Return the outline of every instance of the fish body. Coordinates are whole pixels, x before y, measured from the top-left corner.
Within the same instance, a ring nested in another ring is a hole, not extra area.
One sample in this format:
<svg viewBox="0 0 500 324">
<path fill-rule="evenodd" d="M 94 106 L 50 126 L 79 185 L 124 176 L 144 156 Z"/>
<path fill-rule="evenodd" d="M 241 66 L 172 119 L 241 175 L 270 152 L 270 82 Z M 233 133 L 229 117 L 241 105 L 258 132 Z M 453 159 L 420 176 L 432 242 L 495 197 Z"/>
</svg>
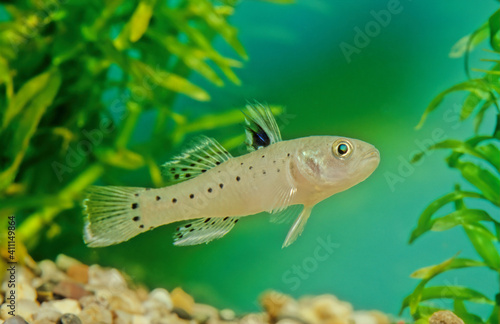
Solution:
<svg viewBox="0 0 500 324">
<path fill-rule="evenodd" d="M 188 221 L 177 229 L 174 239 L 176 245 L 190 245 L 208 242 L 221 237 L 231 230 L 241 217 L 255 214 L 265 211 L 278 215 L 285 212 L 289 206 L 303 205 L 285 241 L 284 246 L 291 244 L 301 233 L 314 205 L 321 201 L 366 179 L 377 168 L 379 161 L 379 152 L 374 146 L 359 140 L 334 136 L 314 136 L 282 141 L 275 122 L 268 108 L 261 106 L 249 106 L 247 136 L 250 153 L 233 158 L 220 144 L 208 138 L 204 138 L 183 154 L 164 165 L 164 173 L 177 184 L 157 189 L 118 187 L 94 187 L 85 202 L 87 222 L 84 239 L 89 246 L 104 246 L 118 243 L 156 227 L 180 221 Z"/>
</svg>

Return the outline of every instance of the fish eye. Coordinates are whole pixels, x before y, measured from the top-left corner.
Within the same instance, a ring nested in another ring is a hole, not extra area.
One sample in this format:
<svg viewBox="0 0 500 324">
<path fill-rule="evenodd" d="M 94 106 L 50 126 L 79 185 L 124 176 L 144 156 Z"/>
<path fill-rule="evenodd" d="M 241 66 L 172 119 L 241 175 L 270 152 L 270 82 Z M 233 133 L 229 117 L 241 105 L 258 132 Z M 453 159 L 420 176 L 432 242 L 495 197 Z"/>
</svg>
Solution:
<svg viewBox="0 0 500 324">
<path fill-rule="evenodd" d="M 352 146 L 349 142 L 344 140 L 341 140 L 333 144 L 333 153 L 340 158 L 345 158 L 350 155 L 352 150 Z"/>
</svg>

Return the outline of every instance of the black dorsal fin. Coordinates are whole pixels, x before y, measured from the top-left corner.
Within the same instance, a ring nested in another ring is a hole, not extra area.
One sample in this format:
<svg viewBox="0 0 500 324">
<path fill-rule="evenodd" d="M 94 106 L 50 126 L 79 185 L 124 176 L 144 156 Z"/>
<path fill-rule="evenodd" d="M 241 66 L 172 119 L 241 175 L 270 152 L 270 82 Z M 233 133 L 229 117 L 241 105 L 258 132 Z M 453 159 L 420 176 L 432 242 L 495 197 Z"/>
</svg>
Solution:
<svg viewBox="0 0 500 324">
<path fill-rule="evenodd" d="M 253 151 L 281 141 L 281 135 L 275 119 L 269 107 L 256 102 L 255 104 L 246 104 L 246 110 L 242 112 L 245 116 L 245 123 L 246 141 L 249 151 Z"/>
</svg>

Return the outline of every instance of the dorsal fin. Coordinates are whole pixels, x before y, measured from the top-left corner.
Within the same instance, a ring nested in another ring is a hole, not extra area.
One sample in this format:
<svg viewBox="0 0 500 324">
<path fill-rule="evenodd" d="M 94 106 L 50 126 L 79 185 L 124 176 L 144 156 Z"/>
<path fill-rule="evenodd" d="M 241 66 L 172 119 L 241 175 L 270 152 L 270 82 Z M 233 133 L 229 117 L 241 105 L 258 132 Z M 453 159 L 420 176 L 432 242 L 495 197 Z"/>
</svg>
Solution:
<svg viewBox="0 0 500 324">
<path fill-rule="evenodd" d="M 238 217 L 226 217 L 222 218 L 219 217 L 215 218 L 207 218 L 190 221 L 178 228 L 176 233 L 174 236 L 174 245 L 183 246 L 195 245 L 204 243 L 208 243 L 213 240 L 221 238 L 231 230 L 238 221 Z"/>
<path fill-rule="evenodd" d="M 200 174 L 205 172 L 210 169 L 219 165 L 233 157 L 215 140 L 204 136 L 194 141 L 192 145 L 179 155 L 173 158 L 173 160 L 162 165 L 162 169 L 167 181 L 172 182 L 179 182 L 193 178 Z"/>
<path fill-rule="evenodd" d="M 253 151 L 281 141 L 281 134 L 275 119 L 269 107 L 256 102 L 255 104 L 246 104 L 246 111 L 244 111 L 246 126 L 245 124 L 246 142 L 249 151 Z"/>
</svg>

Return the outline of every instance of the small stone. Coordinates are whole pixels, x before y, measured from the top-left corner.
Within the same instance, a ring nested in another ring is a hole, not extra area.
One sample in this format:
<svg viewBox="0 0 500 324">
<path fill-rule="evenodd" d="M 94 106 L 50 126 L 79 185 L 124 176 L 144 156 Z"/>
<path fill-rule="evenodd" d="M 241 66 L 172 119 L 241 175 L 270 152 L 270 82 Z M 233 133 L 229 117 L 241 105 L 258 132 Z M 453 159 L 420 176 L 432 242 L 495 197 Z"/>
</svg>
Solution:
<svg viewBox="0 0 500 324">
<path fill-rule="evenodd" d="M 112 324 L 112 313 L 108 310 L 103 307 L 96 304 L 91 304 L 83 309 L 83 311 L 79 314 L 82 324 L 93 324 L 97 323 L 104 324 Z"/>
<path fill-rule="evenodd" d="M 390 324 L 391 322 L 388 316 L 381 312 L 377 311 L 357 311 L 352 314 L 352 318 L 355 324 Z"/>
<path fill-rule="evenodd" d="M 270 319 L 268 315 L 269 314 L 262 313 L 258 313 L 256 314 L 249 314 L 245 316 L 240 320 L 240 324 L 266 324 L 270 323 Z"/>
<path fill-rule="evenodd" d="M 60 317 L 63 314 L 54 308 L 48 303 L 47 302 L 42 304 L 40 309 L 37 313 L 33 314 L 33 319 L 36 321 L 50 321 L 51 323 L 55 323 Z"/>
<path fill-rule="evenodd" d="M 439 311 L 434 313 L 429 319 L 429 324 L 464 324 L 463 320 L 457 316 L 452 312 L 447 310 L 445 311 Z"/>
<path fill-rule="evenodd" d="M 9 318 L 14 317 L 8 313 L 12 311 L 13 310 L 9 307 L 10 305 L 6 303 L 5 303 L 0 306 L 0 318 L 5 320 Z"/>
<path fill-rule="evenodd" d="M 140 286 L 136 289 L 136 293 L 139 299 L 144 302 L 145 301 L 149 298 L 149 292 L 146 287 L 142 286 Z M 161 287 L 160 289 L 162 289 Z"/>
<path fill-rule="evenodd" d="M 173 307 L 175 308 L 172 311 L 172 313 L 176 314 L 180 319 L 190 320 L 193 319 L 191 315 L 185 310 L 181 308 L 177 307 Z"/>
<path fill-rule="evenodd" d="M 350 323 L 350 319 L 352 312 L 352 307 L 349 303 L 338 300 L 335 296 L 329 295 L 321 295 L 314 297 L 304 297 L 299 300 L 299 303 L 301 307 L 300 313 L 302 318 L 307 322 L 325 322 L 339 324 L 346 324 Z"/>
<path fill-rule="evenodd" d="M 95 304 L 99 306 L 101 306 L 105 308 L 109 308 L 109 304 L 107 299 L 101 296 L 89 295 L 90 296 L 85 296 L 80 299 L 79 301 L 83 309 L 84 309 L 90 305 Z"/>
<path fill-rule="evenodd" d="M 38 311 L 40 307 L 38 303 L 34 301 L 25 299 L 21 299 L 17 301 L 17 314 L 24 318 L 25 320 L 29 322 L 33 321 L 33 314 L 34 314 Z"/>
<path fill-rule="evenodd" d="M 37 300 L 41 303 L 47 301 L 53 300 L 54 298 L 52 290 L 53 290 L 53 284 L 46 283 L 37 288 Z"/>
<path fill-rule="evenodd" d="M 263 307 L 272 319 L 276 319 L 281 316 L 298 316 L 298 306 L 296 301 L 288 295 L 284 294 L 274 291 L 269 291 L 261 295 L 260 302 Z"/>
<path fill-rule="evenodd" d="M 55 263 L 57 267 L 63 271 L 67 272 L 69 268 L 75 265 L 81 265 L 82 263 L 76 259 L 73 258 L 63 254 L 59 254 L 56 258 Z"/>
<path fill-rule="evenodd" d="M 296 319 L 286 318 L 282 319 L 275 323 L 277 324 L 302 324 L 305 322 Z M 367 322 L 366 324 L 368 324 Z"/>
<path fill-rule="evenodd" d="M 136 295 L 132 290 L 127 289 L 119 294 L 111 296 L 108 300 L 109 302 L 109 306 L 111 309 L 122 310 L 129 313 L 134 314 L 141 314 L 144 312 L 144 308 Z"/>
<path fill-rule="evenodd" d="M 171 310 L 173 309 L 174 305 L 170 295 L 166 289 L 161 288 L 157 288 L 150 292 L 149 297 L 151 299 L 157 301 L 165 307 L 166 309 Z"/>
<path fill-rule="evenodd" d="M 24 299 L 34 301 L 37 299 L 37 295 L 36 291 L 30 284 L 25 281 L 19 281 L 17 285 L 17 299 L 19 300 Z"/>
<path fill-rule="evenodd" d="M 97 289 L 101 289 L 106 288 L 113 292 L 118 293 L 128 288 L 127 282 L 122 274 L 116 269 L 105 269 L 97 265 L 93 265 L 89 267 L 88 276 L 88 285 Z"/>
<path fill-rule="evenodd" d="M 219 316 L 219 312 L 216 308 L 209 305 L 203 304 L 195 304 L 193 309 L 193 313 L 194 317 L 198 322 L 203 323 L 214 323 L 218 322 Z"/>
<path fill-rule="evenodd" d="M 22 317 L 18 315 L 11 317 L 4 322 L 4 324 L 28 324 L 28 322 Z"/>
<path fill-rule="evenodd" d="M 86 290 L 79 284 L 68 280 L 66 280 L 59 282 L 53 289 L 53 293 L 60 296 L 72 299 L 78 300 L 82 298 L 84 296 L 92 294 Z"/>
<path fill-rule="evenodd" d="M 42 319 L 40 320 L 35 320 L 31 323 L 34 324 L 53 324 L 56 322 L 52 321 L 51 321 L 47 319 Z"/>
<path fill-rule="evenodd" d="M 194 303 L 194 298 L 189 295 L 185 291 L 178 287 L 173 290 L 170 295 L 174 306 L 182 309 L 188 312 L 188 313 L 192 313 L 194 307 L 195 301 Z"/>
<path fill-rule="evenodd" d="M 41 278 L 46 282 L 50 281 L 51 282 L 56 283 L 66 279 L 66 274 L 59 269 L 54 262 L 53 262 L 49 260 L 44 260 L 40 262 L 39 261 L 38 265 L 41 271 Z"/>
<path fill-rule="evenodd" d="M 132 319 L 132 324 L 150 324 L 151 322 L 151 321 L 148 317 L 140 315 L 134 315 Z"/>
<path fill-rule="evenodd" d="M 234 311 L 230 309 L 224 309 L 220 311 L 220 318 L 225 321 L 231 321 L 235 320 L 236 316 Z"/>
<path fill-rule="evenodd" d="M 78 282 L 85 284 L 87 284 L 89 279 L 89 266 L 88 266 L 84 264 L 77 264 L 70 266 L 67 271 L 67 275 L 71 278 Z"/>
<path fill-rule="evenodd" d="M 43 304 L 48 304 L 53 308 L 60 312 L 62 314 L 69 313 L 76 314 L 76 315 L 80 314 L 81 310 L 80 304 L 76 300 L 72 299 L 65 299 L 61 300 L 58 300 L 50 301 Z"/>
<path fill-rule="evenodd" d="M 81 320 L 80 319 L 77 315 L 68 313 L 62 315 L 57 322 L 57 324 L 82 324 Z"/>
<path fill-rule="evenodd" d="M 113 310 L 113 324 L 131 324 L 132 322 L 133 315 L 130 314 L 126 312 L 119 310 Z"/>
</svg>

